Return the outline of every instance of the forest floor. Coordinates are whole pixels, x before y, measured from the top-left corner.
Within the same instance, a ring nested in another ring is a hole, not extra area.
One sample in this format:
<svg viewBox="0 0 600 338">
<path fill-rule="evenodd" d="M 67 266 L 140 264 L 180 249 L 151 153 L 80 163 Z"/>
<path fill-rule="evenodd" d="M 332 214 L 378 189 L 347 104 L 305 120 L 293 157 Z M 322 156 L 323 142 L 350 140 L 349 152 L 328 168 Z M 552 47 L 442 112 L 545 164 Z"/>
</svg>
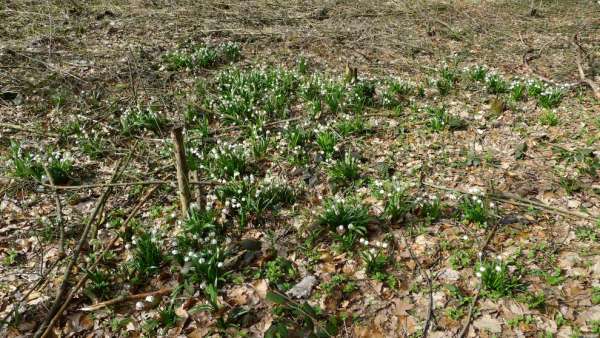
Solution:
<svg viewBox="0 0 600 338">
<path fill-rule="evenodd" d="M 600 331 L 600 98 L 592 89 L 600 84 L 600 5 L 594 1 L 229 1 L 6 1 L 0 9 L 0 336 L 149 337 L 161 336 L 294 337 L 597 337 Z M 171 131 L 182 125 L 192 201 L 188 215 L 182 215 Z"/>
</svg>

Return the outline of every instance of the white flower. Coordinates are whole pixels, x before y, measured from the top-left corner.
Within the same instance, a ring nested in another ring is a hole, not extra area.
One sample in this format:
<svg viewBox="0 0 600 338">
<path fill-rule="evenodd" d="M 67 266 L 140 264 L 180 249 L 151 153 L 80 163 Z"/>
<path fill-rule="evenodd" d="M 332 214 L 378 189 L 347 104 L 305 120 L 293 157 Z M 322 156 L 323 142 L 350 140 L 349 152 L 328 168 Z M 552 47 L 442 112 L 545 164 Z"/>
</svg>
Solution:
<svg viewBox="0 0 600 338">
<path fill-rule="evenodd" d="M 171 255 L 177 255 L 178 254 L 178 250 L 177 249 L 173 249 L 171 253 L 173 254 Z"/>
<path fill-rule="evenodd" d="M 476 275 L 479 279 L 480 278 L 482 277 L 482 274 L 479 272 L 477 272 Z"/>
<path fill-rule="evenodd" d="M 145 301 L 149 303 L 153 303 L 155 298 L 153 297 L 155 296 L 150 295 L 146 297 L 145 300 Z"/>
<path fill-rule="evenodd" d="M 485 272 L 486 268 L 483 266 L 482 265 L 479 269 L 480 272 Z"/>
<path fill-rule="evenodd" d="M 144 309 L 144 303 L 140 301 L 138 301 L 137 303 L 136 301 L 135 307 L 137 311 L 140 311 Z"/>
<path fill-rule="evenodd" d="M 219 262 L 217 265 L 218 268 L 222 268 L 224 266 L 223 262 Z"/>
<path fill-rule="evenodd" d="M 210 243 L 213 245 L 216 245 L 217 244 L 217 240 L 216 239 L 212 239 Z"/>
<path fill-rule="evenodd" d="M 386 242 L 382 243 L 381 247 L 385 249 L 388 248 L 388 243 L 384 243 Z"/>
<path fill-rule="evenodd" d="M 469 238 L 467 235 L 464 235 L 463 238 L 463 240 L 467 241 Z"/>
<path fill-rule="evenodd" d="M 501 266 L 496 266 L 495 269 L 498 273 L 499 272 L 502 270 Z"/>
<path fill-rule="evenodd" d="M 348 229 L 350 230 L 354 229 L 354 225 L 351 223 L 349 224 L 348 225 Z"/>
</svg>

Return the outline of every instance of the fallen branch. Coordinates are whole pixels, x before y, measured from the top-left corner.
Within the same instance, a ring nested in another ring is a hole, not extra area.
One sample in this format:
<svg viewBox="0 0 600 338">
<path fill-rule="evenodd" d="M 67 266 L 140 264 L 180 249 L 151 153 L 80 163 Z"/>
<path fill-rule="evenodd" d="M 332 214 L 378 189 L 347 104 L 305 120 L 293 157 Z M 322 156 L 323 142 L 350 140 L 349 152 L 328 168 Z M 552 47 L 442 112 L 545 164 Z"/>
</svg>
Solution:
<svg viewBox="0 0 600 338">
<path fill-rule="evenodd" d="M 99 199 L 90 217 L 87 222 L 82 234 L 67 266 L 64 274 L 62 283 L 60 287 L 54 302 L 46 317 L 38 328 L 34 335 L 34 338 L 38 338 L 46 335 L 45 332 L 50 330 L 49 324 L 56 314 L 60 314 L 59 309 L 61 308 L 61 304 L 64 304 L 63 299 L 67 291 L 71 272 L 78 260 L 83 246 L 87 241 L 88 234 L 95 220 L 103 206 L 106 202 L 110 193 L 112 192 L 112 187 L 108 187 Z M 124 168 L 125 161 L 122 158 L 118 163 L 114 172 L 111 178 L 111 183 L 117 180 Z"/>
<path fill-rule="evenodd" d="M 55 183 L 50 171 L 45 164 L 43 167 L 52 188 L 55 200 L 56 206 L 56 212 L 57 224 L 59 232 L 59 255 L 61 258 L 65 255 L 64 240 L 64 227 L 62 213 L 62 207 L 58 191 L 55 187 Z"/>
<path fill-rule="evenodd" d="M 420 262 L 417 258 L 403 233 L 400 234 L 406 247 L 410 254 L 411 258 L 415 263 L 420 272 L 425 279 L 428 285 L 428 296 L 429 300 L 427 317 L 425 323 L 422 334 L 422 338 L 427 338 L 430 327 L 431 321 L 433 317 L 434 304 L 433 295 L 433 283 L 431 277 L 423 268 Z"/>
<path fill-rule="evenodd" d="M 174 288 L 164 288 L 154 291 L 131 295 L 117 297 L 113 299 L 95 304 L 87 307 L 82 308 L 79 310 L 88 312 L 95 311 L 103 308 L 109 306 L 125 302 L 135 301 L 137 300 L 144 299 L 149 296 L 157 296 L 167 294 L 172 292 Z"/>
<path fill-rule="evenodd" d="M 582 54 L 586 54 L 585 50 L 579 42 L 579 37 L 576 33 L 573 39 L 573 43 L 577 50 L 576 63 L 578 70 L 579 75 L 581 82 L 587 84 L 591 89 L 596 99 L 600 99 L 600 86 L 590 79 L 586 77 L 586 76 L 583 70 L 582 63 Z"/>
<path fill-rule="evenodd" d="M 473 300 L 470 305 L 466 323 L 465 324 L 457 337 L 461 338 L 465 337 L 468 332 L 472 319 L 474 311 L 475 306 L 480 296 L 482 286 L 481 281 L 475 296 Z M 495 234 L 498 228 L 498 224 L 499 223 L 495 222 L 493 227 L 487 236 L 485 241 L 479 249 L 479 253 L 481 253 L 482 258 L 484 253 L 491 240 Z"/>
<path fill-rule="evenodd" d="M 178 195 L 179 193 L 181 211 L 184 218 L 188 216 L 188 210 L 190 205 L 191 195 L 189 187 L 189 176 L 183 134 L 183 127 L 179 126 L 172 129 L 171 134 L 174 145 L 174 153 L 178 186 Z"/>
<path fill-rule="evenodd" d="M 544 211 L 569 217 L 587 219 L 585 220 L 593 221 L 597 220 L 600 216 L 589 215 L 577 212 L 575 212 L 548 205 L 542 202 L 530 200 L 511 193 L 501 192 L 494 192 L 496 193 L 485 194 L 490 198 L 497 201 L 524 207 L 533 207 Z M 424 182 L 422 184 L 435 189 L 453 192 L 462 194 L 475 195 L 480 196 L 480 193 L 469 192 L 461 189 L 451 188 L 430 183 Z"/>
<path fill-rule="evenodd" d="M 119 187 L 131 186 L 140 185 L 138 186 L 151 185 L 162 185 L 166 184 L 171 185 L 175 185 L 178 181 L 164 180 L 158 180 L 138 181 L 126 182 L 104 183 L 93 184 L 75 185 L 57 185 L 53 186 L 49 184 L 33 180 L 21 179 L 10 177 L 0 176 L 0 180 L 1 179 L 17 180 L 21 182 L 25 182 L 35 184 L 39 184 L 43 186 L 52 188 L 60 190 L 78 190 L 94 188 Z M 208 185 L 216 183 L 212 181 L 189 181 L 189 184 L 194 185 Z"/>
<path fill-rule="evenodd" d="M 44 131 L 40 131 L 36 129 L 28 127 L 21 126 L 16 124 L 6 123 L 0 123 L 0 128 L 4 128 L 27 132 L 39 135 L 44 136 L 58 137 L 59 135 L 55 133 Z"/>
</svg>

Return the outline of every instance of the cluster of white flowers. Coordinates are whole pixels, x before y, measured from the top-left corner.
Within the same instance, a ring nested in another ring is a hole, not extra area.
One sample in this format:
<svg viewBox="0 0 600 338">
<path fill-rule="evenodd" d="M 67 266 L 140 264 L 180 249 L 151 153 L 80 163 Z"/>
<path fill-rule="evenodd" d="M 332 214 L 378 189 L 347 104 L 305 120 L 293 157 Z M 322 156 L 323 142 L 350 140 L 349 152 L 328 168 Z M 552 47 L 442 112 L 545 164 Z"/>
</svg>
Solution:
<svg viewBox="0 0 600 338">
<path fill-rule="evenodd" d="M 503 268 L 501 263 L 502 259 L 502 258 L 499 254 L 496 258 L 497 262 L 494 266 L 495 273 L 496 272 L 502 272 Z M 485 266 L 481 265 L 476 273 L 477 278 L 481 278 L 484 272 L 485 273 L 487 271 Z M 482 255 L 481 251 L 479 254 L 480 260 L 482 256 Z"/>
<path fill-rule="evenodd" d="M 387 242 L 375 241 L 371 242 L 368 240 L 364 238 L 359 238 L 359 243 L 366 247 L 372 246 L 371 247 L 370 252 L 374 254 L 376 252 L 377 248 L 382 249 L 386 249 L 390 246 Z"/>
</svg>

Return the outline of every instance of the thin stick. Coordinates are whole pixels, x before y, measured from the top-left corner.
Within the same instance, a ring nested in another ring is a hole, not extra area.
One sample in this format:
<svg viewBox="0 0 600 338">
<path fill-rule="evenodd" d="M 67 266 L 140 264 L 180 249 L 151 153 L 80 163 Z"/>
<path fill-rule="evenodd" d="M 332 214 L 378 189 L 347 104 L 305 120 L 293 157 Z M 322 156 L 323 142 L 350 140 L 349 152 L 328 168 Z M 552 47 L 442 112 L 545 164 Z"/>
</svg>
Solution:
<svg viewBox="0 0 600 338">
<path fill-rule="evenodd" d="M 138 181 L 126 182 L 106 183 L 90 184 L 78 185 L 55 185 L 53 188 L 60 190 L 79 190 L 93 188 L 116 187 L 130 186 L 139 185 L 143 186 L 146 185 L 158 185 L 169 184 L 173 185 L 176 184 L 176 181 L 166 180 L 151 180 L 147 181 Z M 189 184 L 194 185 L 210 185 L 216 182 L 210 181 L 197 181 L 193 180 L 188 182 Z M 44 186 L 49 187 L 53 187 L 49 184 L 32 180 L 21 179 L 17 179 L 18 181 L 25 182 L 35 183 Z M 0 176 L 0 179 L 15 179 L 17 178 Z"/>
<path fill-rule="evenodd" d="M 175 149 L 175 158 L 177 174 L 177 178 L 181 208 L 183 217 L 187 217 L 191 197 L 189 186 L 188 168 L 186 159 L 185 148 L 182 131 L 183 131 L 183 127 L 179 126 L 172 129 L 171 134 Z"/>
<path fill-rule="evenodd" d="M 519 206 L 534 207 L 548 212 L 576 218 L 580 218 L 592 221 L 596 220 L 599 216 L 588 215 L 551 206 L 544 203 L 527 199 L 510 193 L 502 192 L 496 192 L 491 194 L 487 194 L 487 196 L 494 200 Z M 424 182 L 422 184 L 432 188 L 442 190 L 464 194 L 475 195 L 479 195 L 481 194 L 466 191 L 459 189 L 451 188 L 430 183 Z"/>
<path fill-rule="evenodd" d="M 51 173 L 45 164 L 43 167 L 52 188 L 55 200 L 56 206 L 56 212 L 57 224 L 59 232 L 59 256 L 62 257 L 65 255 L 64 240 L 64 227 L 62 213 L 62 207 L 58 191 L 55 187 L 55 183 Z"/>
<path fill-rule="evenodd" d="M 469 327 L 472 320 L 474 309 L 477 302 L 480 296 L 482 286 L 481 281 L 477 291 L 477 292 L 471 304 L 470 305 L 466 323 L 463 327 L 458 336 L 459 338 L 463 338 L 468 332 Z M 498 223 L 496 222 L 491 230 L 487 236 L 485 241 L 481 247 L 480 246 L 479 252 L 483 254 L 496 232 L 498 228 Z"/>
<path fill-rule="evenodd" d="M 591 80 L 592 79 L 587 78 L 583 70 L 582 64 L 582 60 L 581 55 L 586 53 L 584 49 L 579 42 L 579 37 L 576 33 L 572 42 L 575 46 L 577 50 L 576 63 L 578 70 L 579 75 L 581 82 L 587 84 L 591 89 L 596 99 L 600 99 L 600 86 Z"/>
<path fill-rule="evenodd" d="M 112 187 L 108 187 L 97 202 L 95 207 L 86 225 L 75 249 L 73 253 L 70 261 L 66 268 L 61 286 L 53 304 L 44 320 L 35 333 L 33 338 L 38 338 L 45 334 L 46 327 L 50 323 L 53 317 L 57 314 L 63 303 L 63 299 L 67 291 L 70 277 L 73 268 L 78 260 L 81 251 L 83 246 L 87 241 L 88 234 L 95 220 L 103 206 L 106 202 L 110 193 L 112 192 Z M 122 158 L 118 163 L 116 168 L 111 178 L 111 182 L 114 182 L 120 175 L 124 166 L 125 161 Z"/>
<path fill-rule="evenodd" d="M 149 296 L 155 296 L 167 294 L 172 292 L 174 288 L 167 287 L 169 288 L 163 288 L 155 291 L 142 293 L 138 294 L 124 296 L 120 296 L 110 300 L 102 302 L 86 307 L 79 309 L 83 311 L 89 312 L 98 310 L 106 307 L 124 302 L 128 302 L 137 300 L 144 299 Z"/>
<path fill-rule="evenodd" d="M 26 127 L 14 124 L 0 122 L 0 126 L 1 128 L 5 128 L 12 129 L 20 131 L 27 132 L 43 136 L 49 136 L 56 137 L 60 136 L 58 134 L 46 131 L 40 131 L 36 129 Z"/>
<path fill-rule="evenodd" d="M 49 335 L 51 330 L 67 307 L 74 296 L 83 285 L 84 285 L 88 278 L 88 274 L 84 274 L 71 291 L 58 311 L 50 321 L 46 329 L 40 338 L 44 338 Z M 156 186 L 150 189 L 140 200 L 137 205 L 133 208 L 128 217 L 123 224 L 121 228 L 122 230 L 126 230 L 130 222 L 135 216 L 139 210 L 147 200 L 158 187 Z M 109 243 L 99 255 L 97 260 L 87 269 L 90 270 L 94 269 L 102 260 L 104 256 L 114 244 L 118 240 L 119 236 L 117 234 Z"/>
</svg>

